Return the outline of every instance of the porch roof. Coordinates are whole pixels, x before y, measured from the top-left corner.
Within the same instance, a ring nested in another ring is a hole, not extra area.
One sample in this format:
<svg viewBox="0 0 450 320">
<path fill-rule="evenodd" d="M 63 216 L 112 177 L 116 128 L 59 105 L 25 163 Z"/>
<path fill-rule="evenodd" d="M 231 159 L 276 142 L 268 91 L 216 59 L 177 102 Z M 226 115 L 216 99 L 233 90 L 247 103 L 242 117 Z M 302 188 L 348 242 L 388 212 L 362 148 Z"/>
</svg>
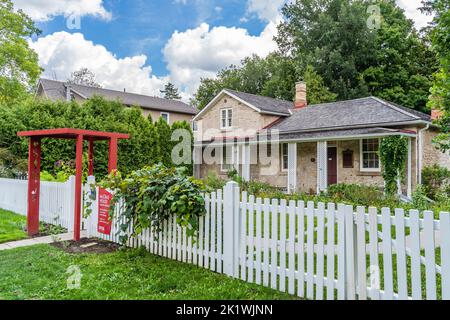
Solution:
<svg viewBox="0 0 450 320">
<path fill-rule="evenodd" d="M 373 128 L 366 128 L 350 129 L 307 132 L 285 133 L 279 133 L 279 142 L 298 142 L 319 141 L 346 140 L 368 138 L 378 138 L 388 136 L 399 136 L 397 135 L 412 137 L 416 137 L 416 132 L 408 130 L 375 127 Z M 251 137 L 217 137 L 209 141 L 198 142 L 196 145 L 227 144 L 232 144 L 239 143 L 237 144 L 248 143 L 269 142 L 275 138 L 275 136 L 270 135 L 270 130 L 268 130 L 266 135 L 261 135 L 262 131 L 259 135 Z"/>
</svg>

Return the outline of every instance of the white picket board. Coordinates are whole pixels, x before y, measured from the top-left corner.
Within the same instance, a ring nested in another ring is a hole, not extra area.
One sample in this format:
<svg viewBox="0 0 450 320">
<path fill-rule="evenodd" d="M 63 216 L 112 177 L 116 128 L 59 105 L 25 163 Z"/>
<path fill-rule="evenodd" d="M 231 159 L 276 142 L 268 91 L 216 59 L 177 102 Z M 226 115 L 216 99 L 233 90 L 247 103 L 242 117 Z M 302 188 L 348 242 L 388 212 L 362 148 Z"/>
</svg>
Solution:
<svg viewBox="0 0 450 320">
<path fill-rule="evenodd" d="M 441 274 L 442 298 L 444 300 L 450 300 L 450 213 L 444 212 L 440 212 L 440 219 L 441 227 L 440 225 L 441 245 L 441 264 L 442 276 Z"/>
<path fill-rule="evenodd" d="M 296 224 L 296 220 L 295 201 L 290 201 L 288 210 L 289 222 L 289 246 L 288 253 L 289 251 L 288 262 L 288 293 L 294 296 L 295 292 L 295 246 Z"/>
<path fill-rule="evenodd" d="M 278 213 L 278 202 L 277 198 L 272 200 L 271 221 L 272 225 L 271 236 L 271 266 L 270 270 L 271 286 L 272 289 L 277 289 L 277 282 L 278 276 L 277 272 L 278 264 L 278 255 L 277 257 L 278 251 Z"/>
<path fill-rule="evenodd" d="M 357 280 L 358 288 L 358 300 L 367 300 L 367 282 L 366 249 L 366 229 L 365 218 L 366 214 L 365 211 L 365 207 L 359 206 L 357 209 L 356 221 L 357 231 L 357 248 L 355 248 L 357 251 L 357 267 L 358 282 Z"/>
<path fill-rule="evenodd" d="M 325 203 L 318 203 L 318 210 L 316 210 L 317 222 L 317 248 L 316 252 L 317 262 L 317 270 L 316 275 L 317 273 L 316 292 L 316 300 L 324 300 L 323 294 L 324 280 L 324 243 L 325 221 Z"/>
<path fill-rule="evenodd" d="M 223 233 L 222 226 L 222 209 L 223 201 L 222 190 L 218 190 L 217 193 L 217 271 L 218 273 L 222 273 L 222 247 L 223 243 L 222 238 Z"/>
<path fill-rule="evenodd" d="M 269 288 L 269 253 L 269 249 L 271 245 L 270 238 L 270 199 L 264 199 L 264 206 L 263 229 L 264 235 L 263 248 L 263 285 Z"/>
<path fill-rule="evenodd" d="M 247 258 L 248 264 L 248 282 L 253 283 L 254 283 L 254 220 L 255 216 L 254 211 L 255 199 L 253 195 L 252 194 L 249 198 L 248 209 L 249 214 L 248 215 L 248 235 L 249 239 L 248 244 L 248 260 Z"/>
<path fill-rule="evenodd" d="M 345 248 L 345 236 L 346 238 L 345 231 L 345 205 L 339 203 L 338 208 L 337 216 L 338 222 L 338 255 L 337 253 L 338 259 L 338 281 L 337 286 L 338 296 L 338 300 L 345 300 L 346 296 L 346 290 L 345 285 L 346 280 L 345 255 L 346 255 Z"/>
<path fill-rule="evenodd" d="M 255 283 L 259 285 L 261 284 L 261 269 L 263 263 L 261 259 L 262 257 L 261 253 L 262 253 L 263 242 L 262 235 L 262 199 L 257 197 L 256 202 L 256 243 L 255 250 L 256 248 L 255 257 L 255 270 L 256 274 L 255 279 Z"/>
<path fill-rule="evenodd" d="M 425 262 L 426 284 L 426 300 L 437 300 L 436 283 L 436 269 L 435 252 L 434 229 L 434 213 L 431 211 L 424 211 L 424 232 Z"/>
<path fill-rule="evenodd" d="M 199 220 L 198 247 L 198 258 L 197 263 L 198 261 L 198 266 L 203 267 L 204 265 L 204 222 L 205 216 L 201 216 Z"/>
<path fill-rule="evenodd" d="M 422 300 L 422 280 L 421 265 L 422 267 L 421 258 L 420 233 L 420 229 L 419 210 L 410 210 L 409 216 L 410 222 L 410 239 L 411 261 L 411 277 L 412 299 L 415 300 Z"/>
<path fill-rule="evenodd" d="M 247 203 L 248 199 L 247 192 L 243 192 L 242 195 L 241 220 L 241 226 L 240 224 L 241 231 L 241 235 L 240 258 L 240 262 L 241 280 L 246 281 L 247 279 L 247 240 L 248 242 L 247 235 Z"/>
<path fill-rule="evenodd" d="M 307 293 L 306 295 L 308 299 L 314 299 L 314 214 L 315 208 L 314 202 L 308 202 L 306 210 L 307 222 L 307 259 L 306 264 L 307 268 L 306 273 Z"/>
<path fill-rule="evenodd" d="M 369 268 L 370 276 L 370 296 L 371 300 L 380 300 L 380 278 L 379 255 L 378 248 L 379 244 L 378 233 L 378 210 L 373 207 L 369 207 L 369 231 L 370 253 L 370 270 Z"/>
<path fill-rule="evenodd" d="M 305 214 L 305 204 L 303 201 L 299 201 L 297 207 L 296 211 L 297 215 L 297 226 L 298 252 L 297 250 L 298 256 L 298 272 L 297 285 L 298 291 L 297 295 L 302 298 L 306 297 L 304 289 L 305 285 L 305 240 L 305 222 L 304 218 Z"/>
<path fill-rule="evenodd" d="M 327 247 L 326 251 L 327 259 L 327 300 L 334 300 L 334 290 L 335 268 L 335 205 L 329 202 L 327 210 Z"/>
<path fill-rule="evenodd" d="M 286 220 L 286 209 L 287 201 L 283 198 L 280 203 L 280 209 L 279 213 L 280 217 L 280 249 L 279 253 L 280 259 L 280 264 L 279 285 L 279 290 L 282 292 L 286 292 L 286 233 L 287 229 Z"/>
<path fill-rule="evenodd" d="M 405 224 L 405 217 L 403 209 L 395 209 L 395 221 L 396 239 L 395 241 L 396 245 L 397 259 L 397 275 L 398 297 L 401 300 L 407 300 L 408 298 L 407 268 L 406 247 Z"/>
<path fill-rule="evenodd" d="M 348 205 L 345 208 L 345 231 L 346 263 L 346 285 L 347 289 L 346 292 L 346 300 L 356 300 L 356 274 L 357 270 L 355 267 L 355 245 L 354 241 L 355 233 L 353 214 L 353 207 Z"/>
<path fill-rule="evenodd" d="M 212 193 L 211 194 L 211 210 L 210 214 L 211 216 L 210 221 L 211 225 L 210 232 L 210 270 L 215 271 L 216 269 L 215 263 L 215 259 L 213 253 L 217 252 L 216 251 L 216 214 L 217 210 L 216 208 L 217 202 L 216 193 L 214 192 Z"/>
<path fill-rule="evenodd" d="M 391 214 L 389 208 L 382 208 L 382 232 L 383 236 L 382 240 L 383 252 L 383 260 L 384 282 L 384 291 L 383 300 L 393 300 L 394 291 L 393 290 L 393 263 L 392 252 L 391 219 Z"/>
<path fill-rule="evenodd" d="M 210 258 L 209 260 L 210 254 L 210 227 L 211 209 L 211 205 L 208 205 L 208 210 L 205 219 L 204 226 L 205 224 L 204 243 L 204 267 L 207 269 L 211 268 L 210 267 Z"/>
</svg>

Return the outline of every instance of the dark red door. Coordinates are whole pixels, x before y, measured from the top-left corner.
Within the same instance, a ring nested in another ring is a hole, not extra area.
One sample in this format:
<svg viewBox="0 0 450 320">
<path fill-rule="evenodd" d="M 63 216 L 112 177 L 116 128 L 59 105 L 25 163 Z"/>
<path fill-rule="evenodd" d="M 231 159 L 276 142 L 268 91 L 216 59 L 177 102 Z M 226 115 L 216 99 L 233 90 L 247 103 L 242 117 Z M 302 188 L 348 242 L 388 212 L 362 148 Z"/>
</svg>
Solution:
<svg viewBox="0 0 450 320">
<path fill-rule="evenodd" d="M 328 147 L 328 185 L 332 185 L 337 184 L 337 147 Z"/>
</svg>

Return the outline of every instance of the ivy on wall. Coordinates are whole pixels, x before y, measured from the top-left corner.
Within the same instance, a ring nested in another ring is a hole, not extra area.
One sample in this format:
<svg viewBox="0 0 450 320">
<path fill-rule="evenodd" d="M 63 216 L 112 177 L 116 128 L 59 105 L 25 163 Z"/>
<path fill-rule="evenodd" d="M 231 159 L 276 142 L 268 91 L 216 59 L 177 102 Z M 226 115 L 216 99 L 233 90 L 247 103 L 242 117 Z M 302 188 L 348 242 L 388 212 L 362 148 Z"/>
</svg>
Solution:
<svg viewBox="0 0 450 320">
<path fill-rule="evenodd" d="M 387 194 L 395 194 L 397 190 L 397 183 L 398 179 L 403 180 L 405 176 L 405 172 L 408 153 L 408 141 L 406 137 L 400 136 L 388 136 L 390 137 L 383 138 L 380 145 L 379 154 L 382 165 L 382 173 L 385 183 L 385 190 Z"/>
</svg>

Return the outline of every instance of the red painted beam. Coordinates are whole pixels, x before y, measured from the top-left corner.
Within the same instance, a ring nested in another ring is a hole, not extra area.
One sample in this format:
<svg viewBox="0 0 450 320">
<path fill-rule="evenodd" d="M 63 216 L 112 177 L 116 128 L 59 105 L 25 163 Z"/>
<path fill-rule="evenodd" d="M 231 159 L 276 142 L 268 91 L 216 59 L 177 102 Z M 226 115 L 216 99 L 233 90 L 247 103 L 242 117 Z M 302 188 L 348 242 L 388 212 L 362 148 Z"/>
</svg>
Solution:
<svg viewBox="0 0 450 320">
<path fill-rule="evenodd" d="M 76 147 L 76 164 L 75 197 L 74 224 L 74 241 L 80 241 L 81 217 L 81 211 L 82 189 L 82 184 L 83 162 L 82 164 L 83 158 L 83 136 L 79 135 L 77 138 Z"/>
<path fill-rule="evenodd" d="M 24 131 L 17 134 L 20 137 L 49 137 L 60 138 L 75 139 L 80 135 L 82 135 L 87 139 L 92 138 L 95 140 L 107 140 L 111 138 L 122 139 L 129 139 L 131 135 L 126 134 L 110 132 L 106 132 L 86 130 L 66 128 L 62 128 L 58 129 L 52 129 L 29 131 Z"/>
<path fill-rule="evenodd" d="M 115 170 L 117 170 L 117 166 L 118 156 L 117 157 L 118 149 L 118 139 L 113 137 L 113 138 L 110 139 L 109 144 L 109 153 L 108 172 L 110 173 Z"/>
<path fill-rule="evenodd" d="M 28 196 L 27 219 L 27 231 L 29 236 L 33 236 L 39 233 L 39 211 L 40 189 L 40 174 L 41 152 L 41 142 L 40 138 L 32 137 L 29 142 L 28 176 Z"/>
</svg>

